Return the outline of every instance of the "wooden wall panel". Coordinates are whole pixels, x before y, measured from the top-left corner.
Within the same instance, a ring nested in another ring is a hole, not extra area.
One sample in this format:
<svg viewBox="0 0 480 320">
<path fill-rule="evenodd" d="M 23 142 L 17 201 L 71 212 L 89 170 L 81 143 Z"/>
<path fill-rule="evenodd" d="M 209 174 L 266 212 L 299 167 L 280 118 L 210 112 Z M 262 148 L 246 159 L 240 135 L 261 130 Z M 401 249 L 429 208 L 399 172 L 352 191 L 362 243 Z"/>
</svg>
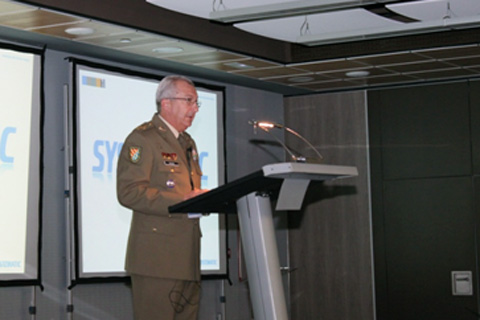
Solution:
<svg viewBox="0 0 480 320">
<path fill-rule="evenodd" d="M 371 237 L 368 180 L 365 98 L 364 91 L 338 94 L 318 95 L 285 99 L 285 113 L 286 125 L 304 135 L 323 155 L 325 164 L 356 166 L 359 171 L 359 177 L 320 184 L 314 184 L 309 188 L 302 211 L 289 213 L 289 241 L 291 273 L 291 319 L 334 319 L 365 320 L 374 319 L 372 269 Z M 287 134 L 285 139 L 288 146 L 306 156 L 316 155 L 304 143 L 295 137 Z"/>
</svg>

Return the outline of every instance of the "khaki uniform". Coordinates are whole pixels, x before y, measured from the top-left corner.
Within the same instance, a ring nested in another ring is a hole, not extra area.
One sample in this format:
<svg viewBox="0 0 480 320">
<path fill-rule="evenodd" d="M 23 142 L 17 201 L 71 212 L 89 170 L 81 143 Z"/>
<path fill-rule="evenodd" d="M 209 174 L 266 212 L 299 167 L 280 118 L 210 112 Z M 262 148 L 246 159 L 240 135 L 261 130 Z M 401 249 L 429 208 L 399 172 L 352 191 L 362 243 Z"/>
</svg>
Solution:
<svg viewBox="0 0 480 320">
<path fill-rule="evenodd" d="M 145 123 L 134 130 L 127 138 L 123 146 L 119 159 L 117 171 L 117 193 L 119 202 L 124 206 L 133 210 L 133 214 L 126 256 L 126 270 L 131 274 L 151 277 L 195 281 L 200 281 L 200 239 L 201 235 L 198 219 L 189 219 L 186 214 L 169 214 L 168 206 L 181 202 L 184 195 L 192 189 L 191 180 L 195 188 L 200 188 L 201 171 L 199 166 L 197 149 L 193 140 L 186 132 L 188 142 L 191 147 L 190 157 L 191 173 L 186 153 L 173 134 L 156 113 L 150 122 Z"/>
</svg>

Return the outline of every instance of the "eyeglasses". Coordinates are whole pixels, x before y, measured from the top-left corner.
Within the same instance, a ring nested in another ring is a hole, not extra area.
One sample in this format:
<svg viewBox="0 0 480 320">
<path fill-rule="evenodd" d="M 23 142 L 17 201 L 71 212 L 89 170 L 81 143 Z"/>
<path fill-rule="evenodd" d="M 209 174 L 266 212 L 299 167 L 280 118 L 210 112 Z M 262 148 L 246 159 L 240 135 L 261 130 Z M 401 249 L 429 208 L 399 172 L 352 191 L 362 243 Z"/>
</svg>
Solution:
<svg viewBox="0 0 480 320">
<path fill-rule="evenodd" d="M 201 106 L 201 102 L 197 100 L 193 100 L 193 98 L 177 97 L 172 97 L 170 98 L 166 98 L 164 99 L 175 100 L 182 100 L 184 101 L 190 106 L 196 105 L 199 109 Z"/>
</svg>

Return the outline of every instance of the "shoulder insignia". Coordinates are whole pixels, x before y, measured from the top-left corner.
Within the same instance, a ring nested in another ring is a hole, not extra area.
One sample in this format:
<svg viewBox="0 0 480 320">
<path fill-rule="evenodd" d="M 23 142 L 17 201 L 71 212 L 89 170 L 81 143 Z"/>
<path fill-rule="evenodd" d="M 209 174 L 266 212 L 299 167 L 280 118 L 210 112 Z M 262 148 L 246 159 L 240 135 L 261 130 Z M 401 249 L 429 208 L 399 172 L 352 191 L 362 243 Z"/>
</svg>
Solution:
<svg viewBox="0 0 480 320">
<path fill-rule="evenodd" d="M 144 123 L 138 126 L 136 129 L 142 131 L 146 130 L 153 127 L 153 123 L 151 122 L 147 122 L 145 123 Z"/>
</svg>

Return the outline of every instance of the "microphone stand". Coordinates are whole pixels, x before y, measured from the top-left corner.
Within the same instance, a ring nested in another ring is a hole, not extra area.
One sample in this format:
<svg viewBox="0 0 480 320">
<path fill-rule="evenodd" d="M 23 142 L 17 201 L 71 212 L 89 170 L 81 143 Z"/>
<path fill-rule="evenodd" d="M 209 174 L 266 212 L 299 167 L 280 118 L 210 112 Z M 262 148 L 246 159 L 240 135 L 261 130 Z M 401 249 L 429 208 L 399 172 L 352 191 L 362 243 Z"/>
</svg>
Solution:
<svg viewBox="0 0 480 320">
<path fill-rule="evenodd" d="M 292 129 L 280 124 L 276 123 L 267 122 L 261 121 L 261 122 L 254 120 L 250 120 L 249 124 L 253 125 L 255 135 L 256 133 L 256 129 L 259 128 L 273 136 L 277 142 L 279 142 L 284 149 L 290 155 L 291 159 L 295 162 L 301 162 L 305 163 L 307 159 L 303 156 L 297 156 L 288 148 L 284 142 L 283 142 L 277 137 L 270 132 L 270 129 L 275 128 L 283 129 L 284 130 L 300 139 L 310 147 L 318 155 L 318 160 L 322 161 L 324 158 L 319 152 L 308 140 Z"/>
</svg>

